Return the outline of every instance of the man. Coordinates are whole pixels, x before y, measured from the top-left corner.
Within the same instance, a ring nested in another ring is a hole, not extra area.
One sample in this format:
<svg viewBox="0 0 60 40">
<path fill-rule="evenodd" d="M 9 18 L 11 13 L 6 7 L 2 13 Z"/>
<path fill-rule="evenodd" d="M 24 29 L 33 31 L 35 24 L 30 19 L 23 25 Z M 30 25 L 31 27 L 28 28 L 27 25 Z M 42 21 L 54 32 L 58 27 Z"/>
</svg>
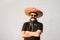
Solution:
<svg viewBox="0 0 60 40">
<path fill-rule="evenodd" d="M 35 8 L 26 8 L 25 10 L 25 14 L 29 16 L 30 18 L 30 20 L 29 21 L 24 23 L 22 29 L 22 36 L 24 39 L 25 40 L 40 40 L 40 36 L 43 31 L 43 24 L 37 21 L 37 18 L 42 17 L 43 14 L 42 11 L 39 10 Z"/>
</svg>

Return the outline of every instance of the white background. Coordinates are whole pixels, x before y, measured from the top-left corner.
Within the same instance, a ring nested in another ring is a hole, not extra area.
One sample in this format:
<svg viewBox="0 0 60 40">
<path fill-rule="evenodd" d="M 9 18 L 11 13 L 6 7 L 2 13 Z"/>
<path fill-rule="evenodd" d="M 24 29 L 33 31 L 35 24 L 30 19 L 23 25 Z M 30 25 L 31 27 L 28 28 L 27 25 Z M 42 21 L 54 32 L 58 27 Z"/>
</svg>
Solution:
<svg viewBox="0 0 60 40">
<path fill-rule="evenodd" d="M 23 38 L 21 36 L 21 30 L 23 23 L 29 20 L 29 17 L 25 15 L 24 10 L 26 7 L 35 7 L 41 10 L 41 12 L 42 10 L 44 14 L 40 19 L 39 17 L 38 21 L 43 23 L 44 27 L 43 25 L 43 32 L 41 36 L 41 40 L 60 40 L 60 17 L 59 19 L 60 15 L 59 17 L 60 9 L 60 2 L 59 4 L 60 0 L 0 0 L 0 40 L 23 40 Z"/>
</svg>

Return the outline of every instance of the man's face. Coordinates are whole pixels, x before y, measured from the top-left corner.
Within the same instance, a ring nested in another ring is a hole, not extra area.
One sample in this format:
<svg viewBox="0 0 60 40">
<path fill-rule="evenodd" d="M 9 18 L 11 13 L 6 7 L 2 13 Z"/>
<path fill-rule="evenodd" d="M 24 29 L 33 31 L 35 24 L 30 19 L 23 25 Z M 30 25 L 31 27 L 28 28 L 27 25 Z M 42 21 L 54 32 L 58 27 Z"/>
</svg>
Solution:
<svg viewBox="0 0 60 40">
<path fill-rule="evenodd" d="M 31 21 L 34 21 L 37 17 L 36 13 L 31 13 L 30 16 Z"/>
</svg>

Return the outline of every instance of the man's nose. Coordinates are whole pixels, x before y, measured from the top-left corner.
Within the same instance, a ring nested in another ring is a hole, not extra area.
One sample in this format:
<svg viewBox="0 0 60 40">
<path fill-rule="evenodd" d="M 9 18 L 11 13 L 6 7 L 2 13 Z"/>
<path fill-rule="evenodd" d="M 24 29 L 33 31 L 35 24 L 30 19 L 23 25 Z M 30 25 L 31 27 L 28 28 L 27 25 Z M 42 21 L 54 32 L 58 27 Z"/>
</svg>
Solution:
<svg viewBox="0 0 60 40">
<path fill-rule="evenodd" d="M 35 18 L 33 15 L 31 18 Z"/>
</svg>

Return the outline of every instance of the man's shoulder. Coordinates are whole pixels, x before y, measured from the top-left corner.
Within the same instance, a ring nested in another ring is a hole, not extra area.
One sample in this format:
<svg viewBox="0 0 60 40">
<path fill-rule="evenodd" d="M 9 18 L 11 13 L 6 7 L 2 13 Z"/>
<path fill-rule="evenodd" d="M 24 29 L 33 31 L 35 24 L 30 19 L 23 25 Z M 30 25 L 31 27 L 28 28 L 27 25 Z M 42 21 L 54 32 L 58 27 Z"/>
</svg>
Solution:
<svg viewBox="0 0 60 40">
<path fill-rule="evenodd" d="M 39 24 L 44 24 L 41 22 L 36 22 Z"/>
<path fill-rule="evenodd" d="M 28 24 L 30 22 L 24 22 L 24 24 Z"/>
</svg>

